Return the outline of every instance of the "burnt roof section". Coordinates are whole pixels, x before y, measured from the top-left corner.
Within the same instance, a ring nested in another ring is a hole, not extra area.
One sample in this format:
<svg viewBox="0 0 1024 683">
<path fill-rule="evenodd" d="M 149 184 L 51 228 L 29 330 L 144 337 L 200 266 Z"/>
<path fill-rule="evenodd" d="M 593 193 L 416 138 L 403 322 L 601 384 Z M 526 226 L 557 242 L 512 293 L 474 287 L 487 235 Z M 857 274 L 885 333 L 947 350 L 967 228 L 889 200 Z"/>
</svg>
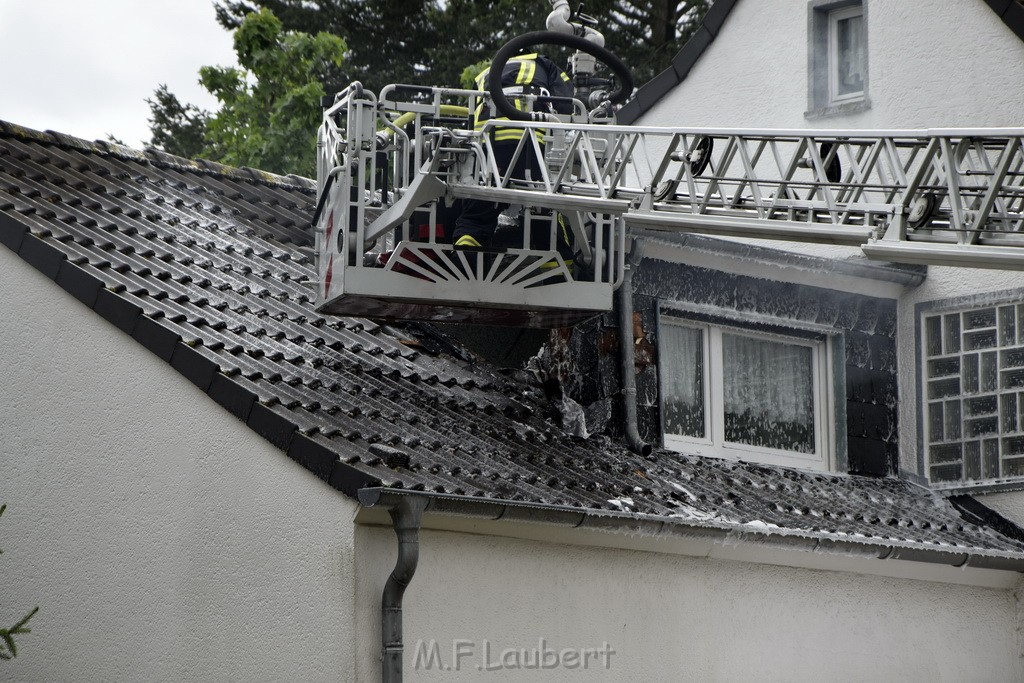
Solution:
<svg viewBox="0 0 1024 683">
<path fill-rule="evenodd" d="M 139 152 L 104 142 L 91 143 L 55 133 L 40 133 L 0 122 L 0 241 L 87 306 L 151 350 L 235 416 L 323 480 L 352 497 L 363 487 L 379 487 L 658 518 L 673 524 L 760 525 L 812 536 L 846 536 L 868 543 L 896 542 L 919 547 L 1024 557 L 1024 544 L 963 519 L 940 495 L 901 480 L 829 475 L 688 456 L 662 450 L 642 457 L 601 436 L 582 440 L 558 428 L 560 415 L 538 386 L 506 374 L 475 358 L 429 325 L 383 326 L 366 319 L 322 317 L 313 310 L 310 221 L 315 201 L 313 184 L 307 180 L 184 160 L 154 151 Z"/>
<path fill-rule="evenodd" d="M 730 13 L 739 0 L 715 0 L 694 33 L 673 59 L 671 66 L 637 89 L 636 94 L 617 114 L 617 121 L 622 124 L 632 124 L 664 97 L 677 85 L 683 81 L 718 34 Z M 1017 37 L 1024 41 L 1024 0 L 983 0 Z"/>
</svg>

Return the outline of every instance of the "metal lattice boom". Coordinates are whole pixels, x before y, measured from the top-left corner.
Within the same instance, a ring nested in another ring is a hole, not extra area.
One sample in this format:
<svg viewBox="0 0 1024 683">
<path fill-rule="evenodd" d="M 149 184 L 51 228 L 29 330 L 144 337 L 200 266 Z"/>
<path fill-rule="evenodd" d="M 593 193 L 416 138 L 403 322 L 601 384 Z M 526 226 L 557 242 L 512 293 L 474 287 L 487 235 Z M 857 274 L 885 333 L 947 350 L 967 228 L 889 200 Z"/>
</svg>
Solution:
<svg viewBox="0 0 1024 683">
<path fill-rule="evenodd" d="M 612 292 L 623 279 L 625 235 L 632 228 L 860 246 L 868 257 L 891 261 L 1024 269 L 1024 129 L 902 130 L 819 130 L 644 128 L 593 119 L 580 104 L 574 114 L 540 122 L 491 121 L 474 131 L 469 113 L 486 100 L 484 92 L 389 85 L 378 98 L 354 85 L 328 110 L 320 133 L 318 239 L 322 310 L 343 313 L 383 310 L 402 316 L 544 326 L 572 323 L 610 308 Z M 450 246 L 451 222 L 460 200 L 486 200 L 524 207 L 518 241 L 472 257 Z M 539 176 L 524 181 L 497 167 L 490 129 L 497 125 L 524 129 L 516 155 L 532 153 L 545 160 Z M 536 235 L 548 232 L 550 246 L 560 223 L 570 226 L 577 257 L 571 265 L 556 250 L 536 246 Z"/>
</svg>

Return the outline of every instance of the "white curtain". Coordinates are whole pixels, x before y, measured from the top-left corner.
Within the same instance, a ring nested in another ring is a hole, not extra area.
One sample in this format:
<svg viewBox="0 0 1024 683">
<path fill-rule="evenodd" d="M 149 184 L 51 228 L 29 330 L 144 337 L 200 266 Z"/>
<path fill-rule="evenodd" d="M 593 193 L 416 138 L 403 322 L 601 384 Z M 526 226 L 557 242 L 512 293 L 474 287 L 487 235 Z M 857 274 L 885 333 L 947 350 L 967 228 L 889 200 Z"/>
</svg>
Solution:
<svg viewBox="0 0 1024 683">
<path fill-rule="evenodd" d="M 813 349 L 805 346 L 723 333 L 723 393 L 727 433 L 731 431 L 728 421 L 742 422 L 742 436 L 738 439 L 734 430 L 732 439 L 747 443 L 804 452 L 813 451 Z"/>
<path fill-rule="evenodd" d="M 703 330 L 675 325 L 664 325 L 661 342 L 663 357 L 671 360 L 663 387 L 664 419 L 666 432 L 699 437 L 704 436 L 703 343 Z"/>
</svg>

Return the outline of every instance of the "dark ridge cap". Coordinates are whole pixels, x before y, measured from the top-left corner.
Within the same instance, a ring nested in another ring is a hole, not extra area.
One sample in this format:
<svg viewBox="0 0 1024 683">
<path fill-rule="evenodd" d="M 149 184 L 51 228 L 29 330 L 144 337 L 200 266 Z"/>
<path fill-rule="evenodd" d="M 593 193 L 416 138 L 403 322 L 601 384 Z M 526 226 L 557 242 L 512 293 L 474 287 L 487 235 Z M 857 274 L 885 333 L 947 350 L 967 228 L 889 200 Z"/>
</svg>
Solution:
<svg viewBox="0 0 1024 683">
<path fill-rule="evenodd" d="M 991 528 L 1002 535 L 1024 543 L 1024 529 L 986 505 L 969 495 L 963 494 L 951 496 L 947 499 L 966 521 L 979 526 Z"/>
<path fill-rule="evenodd" d="M 4 211 L 0 211 L 0 243 L 17 253 L 20 249 L 25 237 L 30 233 L 28 226 L 16 217 Z"/>
<path fill-rule="evenodd" d="M 315 189 L 315 181 L 292 174 L 285 176 L 249 168 L 238 168 L 206 160 L 191 160 L 158 150 L 150 149 L 142 151 L 120 144 L 102 140 L 88 141 L 71 135 L 50 130 L 42 132 L 0 119 L 0 133 L 5 136 L 78 150 L 82 152 L 117 158 L 121 160 L 172 168 L 195 173 L 210 173 L 233 180 L 287 188 L 295 188 L 306 191 Z"/>
<path fill-rule="evenodd" d="M 41 237 L 28 233 L 21 240 L 18 254 L 21 258 L 52 280 L 56 280 L 57 276 L 66 257 L 62 251 L 48 243 Z"/>
<path fill-rule="evenodd" d="M 995 12 L 1009 29 L 1022 40 L 1024 40 L 1024 4 L 1019 0 L 985 0 L 986 4 Z"/>
<path fill-rule="evenodd" d="M 277 447 L 287 452 L 290 448 L 293 437 L 298 433 L 298 425 L 287 415 L 288 409 L 280 406 L 270 406 L 257 402 L 252 405 L 246 424 L 258 434 Z"/>
</svg>

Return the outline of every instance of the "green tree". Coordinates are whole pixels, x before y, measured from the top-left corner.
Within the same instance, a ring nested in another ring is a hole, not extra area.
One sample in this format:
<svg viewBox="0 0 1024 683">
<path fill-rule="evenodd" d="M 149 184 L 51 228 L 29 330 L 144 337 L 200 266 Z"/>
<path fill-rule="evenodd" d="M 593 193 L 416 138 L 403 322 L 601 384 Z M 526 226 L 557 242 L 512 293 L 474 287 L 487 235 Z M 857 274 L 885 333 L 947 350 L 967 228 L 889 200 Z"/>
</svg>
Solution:
<svg viewBox="0 0 1024 683">
<path fill-rule="evenodd" d="M 210 113 L 190 104 L 182 104 L 174 94 L 170 92 L 165 84 L 161 84 L 154 94 L 154 99 L 146 99 L 152 114 L 149 124 L 152 135 L 151 145 L 175 155 L 194 159 L 202 154 L 205 144 L 207 123 Z"/>
<path fill-rule="evenodd" d="M 247 16 L 262 9 L 268 9 L 281 19 L 286 29 L 308 33 L 324 31 L 344 37 L 347 45 L 344 62 L 323 70 L 321 78 L 330 93 L 337 92 L 354 80 L 375 91 L 390 83 L 420 83 L 426 64 L 426 47 L 439 41 L 432 31 L 430 21 L 437 6 L 436 0 L 224 0 L 216 5 L 217 19 L 227 29 L 237 29 Z"/>
<path fill-rule="evenodd" d="M 10 628 L 0 628 L 0 659 L 7 660 L 16 657 L 17 651 L 14 636 L 31 633 L 31 629 L 27 628 L 28 621 L 39 611 L 38 605 Z M 0 505 L 0 515 L 1 517 L 6 509 L 6 505 Z"/>
<path fill-rule="evenodd" d="M 221 0 L 217 5 L 218 20 L 227 27 L 236 27 L 247 14 L 266 7 L 274 11 L 289 29 L 310 31 L 319 26 L 346 36 L 351 50 L 343 69 L 330 74 L 329 88 L 336 91 L 356 79 L 374 91 L 389 83 L 412 83 L 436 85 L 457 85 L 465 67 L 490 57 L 502 44 L 519 34 L 543 29 L 550 6 L 545 0 L 374 0 Z M 643 83 L 670 65 L 671 60 L 694 31 L 713 0 L 589 0 L 583 10 L 598 19 L 598 29 L 604 33 L 607 47 L 633 68 L 637 83 Z"/>
<path fill-rule="evenodd" d="M 315 168 L 316 132 L 322 118 L 321 99 L 326 93 L 320 79 L 328 68 L 341 66 L 346 50 L 345 40 L 323 31 L 313 35 L 284 29 L 282 23 L 271 11 L 264 9 L 246 16 L 234 32 L 234 46 L 240 68 L 205 66 L 200 69 L 200 84 L 219 101 L 220 108 L 211 114 L 183 104 L 162 85 L 150 101 L 152 144 L 160 149 L 190 157 L 200 156 L 234 166 L 248 166 L 276 173 L 295 173 L 311 177 Z"/>
<path fill-rule="evenodd" d="M 632 68 L 638 86 L 670 66 L 672 59 L 696 30 L 702 18 L 714 0 L 590 0 L 587 11 L 599 19 L 600 27 L 606 38 L 606 46 Z"/>
</svg>

